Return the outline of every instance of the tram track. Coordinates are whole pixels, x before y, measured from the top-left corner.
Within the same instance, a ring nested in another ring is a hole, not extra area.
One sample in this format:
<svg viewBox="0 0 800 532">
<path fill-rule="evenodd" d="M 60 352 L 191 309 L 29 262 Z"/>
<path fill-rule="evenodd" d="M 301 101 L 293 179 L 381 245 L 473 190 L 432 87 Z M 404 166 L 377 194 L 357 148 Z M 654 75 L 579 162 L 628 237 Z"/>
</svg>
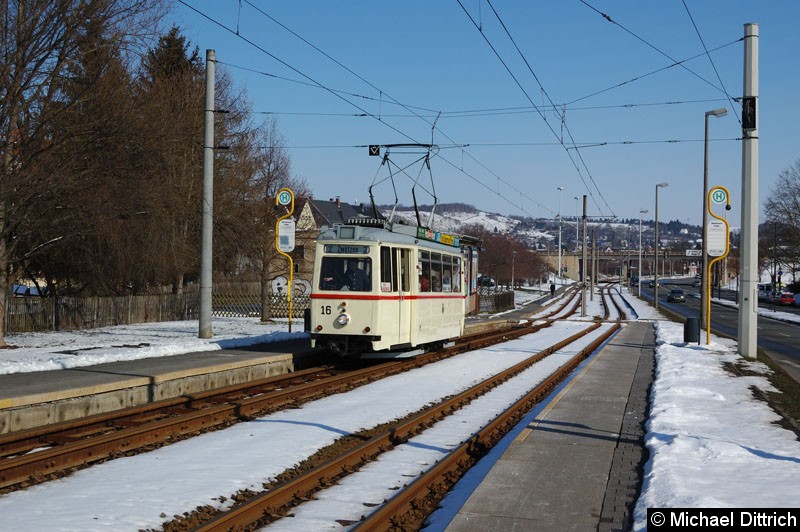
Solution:
<svg viewBox="0 0 800 532">
<path fill-rule="evenodd" d="M 202 432 L 221 428 L 284 408 L 295 407 L 301 403 L 325 396 L 346 391 L 384 377 L 425 365 L 462 352 L 476 349 L 532 333 L 552 325 L 553 316 L 561 312 L 576 298 L 574 291 L 562 304 L 533 323 L 517 324 L 503 329 L 459 339 L 454 346 L 414 358 L 388 362 L 345 372 L 332 366 L 320 367 L 149 404 L 0 436 L 0 492 L 8 492 L 62 476 L 73 470 L 118 457 L 130 455 L 187 438 Z M 574 313 L 578 307 L 576 303 L 569 312 Z"/>
<path fill-rule="evenodd" d="M 207 509 L 166 525 L 165 530 L 249 530 L 264 526 L 297 505 L 313 497 L 320 488 L 333 484 L 383 453 L 407 441 L 412 437 L 502 383 L 507 381 L 551 354 L 604 326 L 601 319 L 588 324 L 584 330 L 556 343 L 514 366 L 455 396 L 391 426 L 365 443 L 340 455 L 309 471 L 259 494 L 252 496 L 245 502 L 203 524 L 197 523 L 216 512 Z M 455 481 L 527 413 L 533 405 L 544 397 L 583 360 L 621 327 L 618 319 L 606 331 L 581 350 L 556 372 L 545 380 L 440 462 L 426 474 L 372 513 L 357 528 L 366 530 L 414 529 Z M 609 296 L 620 318 L 624 316 L 613 297 Z M 608 319 L 610 310 L 606 302 L 604 319 Z M 234 498 L 242 500 L 241 493 Z"/>
</svg>

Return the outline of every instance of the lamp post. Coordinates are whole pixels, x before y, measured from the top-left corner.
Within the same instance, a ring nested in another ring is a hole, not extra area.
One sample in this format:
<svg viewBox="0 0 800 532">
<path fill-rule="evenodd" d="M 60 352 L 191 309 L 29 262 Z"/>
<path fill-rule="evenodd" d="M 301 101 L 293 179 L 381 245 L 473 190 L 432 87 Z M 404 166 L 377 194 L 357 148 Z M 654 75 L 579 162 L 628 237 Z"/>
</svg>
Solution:
<svg viewBox="0 0 800 532">
<path fill-rule="evenodd" d="M 562 233 L 561 212 L 562 198 L 564 187 L 562 186 L 557 188 L 559 191 L 559 208 L 558 212 L 559 228 L 558 251 L 558 273 L 557 275 L 559 279 L 562 274 Z"/>
<path fill-rule="evenodd" d="M 575 195 L 574 199 L 576 200 L 576 216 L 575 220 L 576 228 L 575 251 L 577 253 L 579 249 L 579 225 L 578 221 L 579 217 L 579 197 Z"/>
<path fill-rule="evenodd" d="M 702 229 L 703 233 L 702 244 L 702 262 L 701 285 L 701 312 L 700 325 L 701 329 L 707 328 L 706 319 L 709 302 L 707 294 L 709 281 L 706 274 L 708 266 L 707 243 L 707 233 L 708 215 L 707 198 L 709 186 L 708 181 L 708 147 L 709 125 L 709 116 L 721 117 L 727 114 L 727 108 L 722 108 L 705 112 L 704 164 L 704 176 L 702 206 Z"/>
<path fill-rule="evenodd" d="M 654 285 L 654 305 L 657 310 L 658 308 L 658 291 L 659 287 L 658 264 L 659 240 L 658 235 L 658 188 L 665 188 L 668 186 L 668 182 L 657 183 L 655 190 L 655 262 Z"/>
<path fill-rule="evenodd" d="M 644 209 L 640 211 L 639 237 L 639 244 L 638 269 L 638 296 L 641 297 L 642 271 L 642 215 L 648 213 L 648 210 Z"/>
</svg>

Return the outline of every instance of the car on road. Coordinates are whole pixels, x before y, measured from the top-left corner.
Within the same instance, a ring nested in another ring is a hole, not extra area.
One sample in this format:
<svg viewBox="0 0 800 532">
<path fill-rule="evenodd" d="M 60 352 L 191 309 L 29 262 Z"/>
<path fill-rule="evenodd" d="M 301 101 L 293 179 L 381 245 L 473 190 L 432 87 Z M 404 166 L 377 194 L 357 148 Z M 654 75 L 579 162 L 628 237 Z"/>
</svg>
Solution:
<svg viewBox="0 0 800 532">
<path fill-rule="evenodd" d="M 671 289 L 667 296 L 667 302 L 680 302 L 685 303 L 685 294 L 683 290 L 679 289 Z"/>
<path fill-rule="evenodd" d="M 795 305 L 795 298 L 794 294 L 790 293 L 781 293 L 779 298 L 778 303 L 782 305 Z"/>
<path fill-rule="evenodd" d="M 648 287 L 651 288 L 655 288 L 656 286 L 656 281 L 654 280 L 650 280 L 648 284 Z M 659 288 L 661 285 L 660 281 L 658 284 Z"/>
</svg>

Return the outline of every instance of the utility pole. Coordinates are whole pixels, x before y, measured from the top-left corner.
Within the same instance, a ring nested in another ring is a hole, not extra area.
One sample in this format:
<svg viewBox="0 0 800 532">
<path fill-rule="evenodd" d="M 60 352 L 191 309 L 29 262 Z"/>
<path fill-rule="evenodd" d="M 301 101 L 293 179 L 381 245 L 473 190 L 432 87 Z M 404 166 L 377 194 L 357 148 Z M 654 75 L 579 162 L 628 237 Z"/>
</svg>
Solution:
<svg viewBox="0 0 800 532">
<path fill-rule="evenodd" d="M 586 296 L 586 280 L 587 258 L 587 196 L 583 194 L 583 216 L 582 220 L 583 230 L 582 261 L 581 276 L 582 274 L 581 283 L 581 288 L 582 292 L 581 297 L 581 316 L 585 318 L 587 313 Z"/>
<path fill-rule="evenodd" d="M 591 241 L 591 265 L 590 288 L 590 301 L 593 301 L 594 288 L 596 284 L 597 268 L 596 262 L 597 260 L 596 241 L 594 228 L 591 233 L 592 236 Z"/>
<path fill-rule="evenodd" d="M 742 283 L 739 298 L 738 325 L 738 341 L 739 353 L 744 357 L 753 359 L 757 358 L 757 285 L 759 278 L 757 259 L 758 247 L 758 136 L 757 121 L 758 85 L 758 52 L 759 32 L 758 25 L 754 23 L 744 24 L 744 81 L 742 106 L 742 204 L 740 246 L 740 276 Z"/>
<path fill-rule="evenodd" d="M 558 187 L 559 193 L 559 206 L 558 215 L 559 227 L 558 250 L 558 273 L 557 275 L 559 279 L 562 274 L 562 218 L 561 211 L 562 199 L 562 195 L 564 188 L 563 186 Z"/>
<path fill-rule="evenodd" d="M 214 139 L 215 50 L 207 49 L 206 54 L 206 69 L 204 143 L 201 232 L 200 282 L 199 300 L 199 330 L 198 337 L 206 339 L 211 338 L 213 333 L 211 324 L 212 310 L 212 246 L 213 224 L 213 175 Z"/>
</svg>

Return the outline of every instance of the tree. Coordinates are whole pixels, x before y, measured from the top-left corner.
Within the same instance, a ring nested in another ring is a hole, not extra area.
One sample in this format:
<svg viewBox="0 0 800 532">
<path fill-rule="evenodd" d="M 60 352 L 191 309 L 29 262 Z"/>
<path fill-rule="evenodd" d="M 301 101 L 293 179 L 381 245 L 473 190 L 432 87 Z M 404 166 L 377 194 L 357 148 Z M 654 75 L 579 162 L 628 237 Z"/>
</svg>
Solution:
<svg viewBox="0 0 800 532">
<path fill-rule="evenodd" d="M 49 233 L 35 229 L 45 199 L 53 200 L 71 192 L 76 185 L 69 171 L 74 160 L 58 161 L 49 156 L 69 138 L 56 135 L 52 124 L 60 115 L 80 103 L 64 92 L 63 79 L 68 76 L 70 66 L 78 61 L 88 33 L 101 32 L 109 42 L 130 43 L 157 19 L 160 0 L 64 0 L 57 2 L 46 0 L 0 0 L 0 199 L 0 293 L 7 294 L 9 287 L 27 266 L 32 256 L 52 243 L 52 235 L 49 240 L 38 239 Z M 3 322 L 4 304 L 0 301 L 0 347 L 6 346 Z"/>
<path fill-rule="evenodd" d="M 781 227 L 780 231 L 784 246 L 790 246 L 795 249 L 800 249 L 800 159 L 779 174 L 777 180 L 764 204 L 764 210 L 766 214 L 767 225 L 777 224 Z"/>
</svg>

